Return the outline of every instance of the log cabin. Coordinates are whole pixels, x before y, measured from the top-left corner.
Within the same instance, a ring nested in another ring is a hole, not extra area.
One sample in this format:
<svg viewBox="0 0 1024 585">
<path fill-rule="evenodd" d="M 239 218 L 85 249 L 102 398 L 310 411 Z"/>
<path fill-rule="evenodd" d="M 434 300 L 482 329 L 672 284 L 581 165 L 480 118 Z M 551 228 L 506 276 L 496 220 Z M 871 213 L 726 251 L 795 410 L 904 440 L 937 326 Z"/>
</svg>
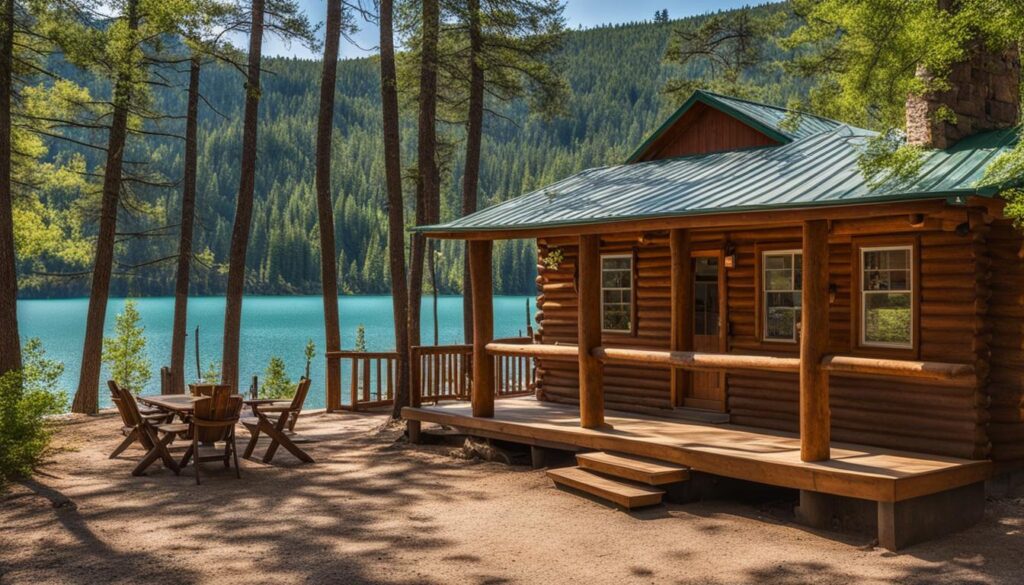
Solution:
<svg viewBox="0 0 1024 585">
<path fill-rule="evenodd" d="M 605 497 L 626 507 L 657 501 L 659 478 L 723 477 L 799 490 L 798 520 L 825 529 L 846 518 L 876 531 L 880 544 L 892 550 L 971 525 L 982 516 L 986 480 L 1020 469 L 1024 454 L 1024 239 L 1006 215 L 999 193 L 1015 184 L 984 184 L 985 169 L 1018 139 L 1019 59 L 1008 52 L 967 66 L 967 80 L 992 75 L 987 92 L 951 92 L 908 100 L 908 139 L 925 148 L 920 168 L 912 178 L 865 177 L 858 163 L 873 132 L 825 118 L 698 90 L 621 165 L 588 169 L 533 192 L 447 223 L 421 229 L 429 237 L 467 241 L 473 293 L 473 356 L 528 356 L 537 367 L 533 396 L 495 401 L 495 360 L 472 359 L 471 402 L 424 406 L 417 395 L 403 412 L 414 440 L 423 421 L 455 426 L 477 436 L 528 444 L 541 454 L 545 448 L 580 450 L 579 467 L 549 471 L 556 482 Z M 537 331 L 527 344 L 492 340 L 491 241 L 509 238 L 535 238 L 538 251 Z M 931 116 L 944 103 L 960 115 L 956 123 Z"/>
</svg>

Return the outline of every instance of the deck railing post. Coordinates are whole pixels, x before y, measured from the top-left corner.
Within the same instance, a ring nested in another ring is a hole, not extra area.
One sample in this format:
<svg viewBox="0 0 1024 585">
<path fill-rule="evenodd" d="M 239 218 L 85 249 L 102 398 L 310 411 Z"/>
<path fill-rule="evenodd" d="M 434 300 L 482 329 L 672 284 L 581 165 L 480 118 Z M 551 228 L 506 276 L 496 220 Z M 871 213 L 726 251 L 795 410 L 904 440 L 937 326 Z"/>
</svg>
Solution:
<svg viewBox="0 0 1024 585">
<path fill-rule="evenodd" d="M 690 351 L 692 342 L 693 289 L 691 271 L 689 231 L 677 228 L 670 231 L 671 298 L 670 327 L 670 351 Z M 683 406 L 687 371 L 673 367 L 670 372 L 671 379 L 670 384 L 672 404 L 676 406 Z"/>
<path fill-rule="evenodd" d="M 596 235 L 584 235 L 579 237 L 579 248 L 577 261 L 579 298 L 578 307 L 578 347 L 580 422 L 583 428 L 597 428 L 604 424 L 603 364 L 591 354 L 602 342 L 600 237 Z"/>
<path fill-rule="evenodd" d="M 327 412 L 333 412 L 339 410 L 341 406 L 341 362 L 340 358 L 328 355 L 326 359 L 325 380 L 326 378 L 326 396 Z"/>
<path fill-rule="evenodd" d="M 492 242 L 488 240 L 472 240 L 468 242 L 472 293 L 473 325 L 473 358 L 472 362 L 473 378 L 471 400 L 473 417 L 494 417 L 494 361 L 488 357 L 486 347 L 493 339 L 492 261 Z"/>
<path fill-rule="evenodd" d="M 800 336 L 800 423 L 801 457 L 802 461 L 824 461 L 830 459 L 830 421 L 828 372 L 822 365 L 822 357 L 828 353 L 829 337 L 829 262 L 828 223 L 823 220 L 810 220 L 803 223 L 802 262 L 802 298 Z"/>
</svg>

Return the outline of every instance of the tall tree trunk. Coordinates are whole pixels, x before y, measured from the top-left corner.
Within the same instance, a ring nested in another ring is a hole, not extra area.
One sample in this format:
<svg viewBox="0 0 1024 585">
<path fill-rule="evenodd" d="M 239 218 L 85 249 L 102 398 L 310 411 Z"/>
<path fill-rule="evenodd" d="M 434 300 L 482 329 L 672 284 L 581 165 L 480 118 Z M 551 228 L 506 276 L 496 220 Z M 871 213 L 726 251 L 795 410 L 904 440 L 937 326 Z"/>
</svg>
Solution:
<svg viewBox="0 0 1024 585">
<path fill-rule="evenodd" d="M 316 162 L 315 181 L 320 239 L 321 274 L 326 346 L 326 351 L 338 351 L 341 347 L 338 302 L 338 283 L 331 182 L 331 167 L 333 116 L 342 16 L 342 0 L 327 0 L 327 13 L 316 144 Z M 327 379 L 334 387 L 328 389 L 328 395 L 340 395 L 340 365 L 337 360 L 330 360 L 336 370 Z"/>
<path fill-rule="evenodd" d="M 184 393 L 188 301 L 194 227 L 195 205 L 197 193 L 198 121 L 199 86 L 201 71 L 201 55 L 195 51 L 191 57 L 186 119 L 184 169 L 179 242 L 176 275 L 171 358 L 172 385 L 169 391 L 176 393 Z"/>
<path fill-rule="evenodd" d="M 406 279 L 404 225 L 404 204 L 401 173 L 399 114 L 393 31 L 393 0 L 381 0 L 379 14 L 384 157 L 388 206 L 389 257 L 396 349 L 397 353 L 405 358 L 397 360 L 396 384 L 393 405 L 392 418 L 400 418 L 401 408 L 410 402 L 410 368 L 411 362 L 408 313 L 408 288 Z"/>
<path fill-rule="evenodd" d="M 416 197 L 416 225 L 426 225 L 436 222 L 436 200 L 439 196 L 438 172 L 436 157 L 436 131 L 438 44 L 440 11 L 438 0 L 422 0 L 422 32 L 419 95 L 418 138 Z M 425 237 L 417 232 L 413 238 L 411 257 L 409 292 L 409 320 L 410 342 L 412 346 L 420 345 L 421 308 L 423 281 Z"/>
<path fill-rule="evenodd" d="M 484 106 L 484 73 L 479 61 L 482 50 L 482 36 L 479 0 L 468 0 L 470 51 L 468 58 L 470 77 L 466 143 L 465 164 L 462 189 L 462 216 L 469 215 L 477 210 L 478 189 L 482 141 Z M 463 275 L 463 305 L 464 343 L 471 343 L 473 334 L 472 299 L 472 290 L 469 272 L 468 245 L 464 250 Z"/>
<path fill-rule="evenodd" d="M 229 268 L 226 295 L 222 361 L 222 382 L 238 389 L 240 333 L 243 295 L 246 276 L 246 257 L 252 217 L 257 157 L 257 140 L 262 40 L 264 23 L 264 0 L 252 0 L 252 14 L 246 82 L 246 97 L 244 113 L 240 178 L 229 257 Z"/>
<path fill-rule="evenodd" d="M 13 225 L 12 148 L 12 116 L 14 11 L 14 0 L 2 0 L 0 19 L 0 377 L 8 371 L 21 369 L 21 355 L 19 331 L 17 317 L 17 296 L 18 290 Z"/>
<path fill-rule="evenodd" d="M 97 238 L 79 382 L 72 405 L 72 413 L 95 414 L 98 410 L 98 395 L 102 358 L 103 333 L 112 272 L 120 191 L 122 186 L 123 155 L 127 136 L 128 111 L 132 97 L 133 89 L 129 72 L 120 72 L 115 81 L 113 96 L 113 110 L 108 138 L 102 195 L 101 213 Z M 129 0 L 126 7 L 128 27 L 133 32 L 139 28 L 138 0 Z"/>
</svg>

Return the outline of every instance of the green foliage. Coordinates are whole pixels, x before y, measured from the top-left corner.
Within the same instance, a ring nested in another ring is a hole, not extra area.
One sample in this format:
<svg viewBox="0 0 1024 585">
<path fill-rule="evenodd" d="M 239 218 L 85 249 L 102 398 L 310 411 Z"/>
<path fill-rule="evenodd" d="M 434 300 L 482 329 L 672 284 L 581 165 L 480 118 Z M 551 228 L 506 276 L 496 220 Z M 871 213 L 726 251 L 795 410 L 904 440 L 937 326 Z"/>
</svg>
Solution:
<svg viewBox="0 0 1024 585">
<path fill-rule="evenodd" d="M 911 180 L 917 176 L 923 162 L 924 150 L 919 147 L 906 144 L 902 132 L 891 131 L 876 136 L 868 140 L 858 164 L 864 176 L 868 178 L 868 183 L 871 188 L 875 188 L 889 182 L 901 182 Z"/>
<path fill-rule="evenodd" d="M 563 102 L 569 113 L 549 121 L 532 114 L 524 100 L 487 104 L 498 114 L 485 124 L 480 182 L 480 207 L 518 196 L 586 168 L 621 162 L 664 118 L 672 104 L 661 104 L 660 90 L 665 78 L 660 60 L 672 26 L 646 22 L 566 33 L 557 57 L 573 94 Z M 255 207 L 247 264 L 247 292 L 254 294 L 317 294 L 321 291 L 312 149 L 318 103 L 319 62 L 294 59 L 266 59 L 262 90 L 260 118 L 260 152 Z M 384 187 L 378 64 L 373 58 L 344 60 L 340 62 L 332 171 L 339 277 L 344 294 L 377 294 L 389 292 L 386 198 Z M 225 279 L 220 270 L 228 255 L 238 177 L 237 159 L 241 135 L 243 90 L 241 77 L 231 66 L 211 64 L 203 68 L 202 90 L 212 109 L 201 103 L 197 216 L 204 229 L 196 230 L 194 246 L 197 256 L 191 284 L 195 295 L 223 294 Z M 495 294 L 534 294 L 536 249 L 533 240 L 509 240 L 494 246 Z M 146 161 L 147 173 L 173 181 L 182 176 L 183 142 L 175 138 L 135 135 L 129 142 L 125 159 Z M 54 254 L 32 262 L 20 256 L 20 275 L 33 277 L 22 285 L 22 296 L 70 296 L 88 293 L 88 280 L 40 278 L 37 273 L 81 270 Z M 167 190 L 133 182 L 130 191 L 150 204 L 156 215 L 121 214 L 118 231 L 136 233 L 179 223 L 179 196 Z M 113 296 L 173 294 L 174 264 L 158 263 L 116 275 L 110 288 Z M 142 264 L 177 253 L 174 237 L 125 238 L 117 246 L 117 261 L 125 266 Z M 184 112 L 186 73 L 160 70 L 173 87 L 153 87 L 151 107 L 176 115 Z M 443 221 L 459 215 L 463 148 L 456 148 L 443 182 L 441 212 Z M 462 262 L 447 262 L 438 269 L 438 289 L 444 294 L 458 293 L 462 287 Z M 62 156 L 81 155 L 85 169 L 94 169 L 103 162 L 100 152 L 62 142 L 53 144 Z M 415 112 L 404 111 L 401 122 L 404 161 L 412 160 L 415 149 Z M 73 74 L 98 100 L 108 97 L 109 86 L 94 76 Z M 448 258 L 462 257 L 461 242 L 444 241 L 437 248 Z M 180 121 L 164 120 L 159 130 L 182 134 Z M 449 127 L 453 140 L 461 140 L 461 123 Z"/>
<path fill-rule="evenodd" d="M 120 386 L 138 394 L 146 385 L 151 377 L 151 365 L 146 353 L 145 329 L 141 324 L 141 316 L 137 311 L 135 300 L 129 299 L 125 301 L 124 312 L 117 315 L 115 325 L 115 337 L 104 339 L 103 360 L 109 368 L 111 376 Z"/>
<path fill-rule="evenodd" d="M 63 364 L 46 358 L 40 341 L 34 338 L 27 341 L 23 349 L 24 370 L 8 372 L 0 378 L 0 485 L 8 481 L 29 475 L 45 454 L 52 435 L 52 425 L 45 417 L 63 412 L 67 405 L 67 395 L 58 386 L 63 370 Z"/>
<path fill-rule="evenodd" d="M 363 352 L 367 351 L 365 336 L 365 327 L 363 324 L 359 324 L 356 329 L 355 344 L 355 351 Z"/>
<path fill-rule="evenodd" d="M 221 371 L 220 362 L 216 361 L 211 361 L 208 365 L 206 369 L 202 374 L 202 382 L 207 383 L 219 383 L 221 379 Z"/>
<path fill-rule="evenodd" d="M 260 393 L 260 398 L 283 399 L 290 398 L 294 395 L 296 388 L 287 374 L 284 361 L 279 357 L 275 356 L 271 356 L 264 372 L 264 378 L 262 387 Z"/>
<path fill-rule="evenodd" d="M 553 248 L 543 257 L 543 263 L 548 270 L 557 270 L 559 266 L 564 260 L 564 251 L 560 248 Z"/>
<path fill-rule="evenodd" d="M 666 84 L 665 91 L 678 100 L 685 100 L 697 89 L 706 89 L 728 95 L 765 101 L 772 98 L 772 85 L 763 83 L 779 68 L 774 58 L 779 52 L 776 42 L 777 35 L 787 22 L 787 15 L 782 5 L 717 13 L 704 18 L 682 21 L 674 29 L 665 56 L 665 61 L 674 66 L 678 74 Z"/>
<path fill-rule="evenodd" d="M 316 354 L 316 346 L 312 339 L 308 339 L 304 349 L 305 365 L 305 376 L 308 380 L 310 376 L 311 363 Z"/>
</svg>

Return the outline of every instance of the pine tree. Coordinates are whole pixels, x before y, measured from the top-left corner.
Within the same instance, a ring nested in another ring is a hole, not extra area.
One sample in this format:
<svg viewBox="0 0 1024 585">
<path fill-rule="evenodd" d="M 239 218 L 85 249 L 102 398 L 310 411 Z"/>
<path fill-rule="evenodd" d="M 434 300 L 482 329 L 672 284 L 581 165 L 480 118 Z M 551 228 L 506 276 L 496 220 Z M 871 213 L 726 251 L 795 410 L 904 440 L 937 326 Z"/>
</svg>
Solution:
<svg viewBox="0 0 1024 585">
<path fill-rule="evenodd" d="M 262 387 L 260 394 L 262 398 L 273 399 L 284 399 L 292 397 L 296 389 L 288 375 L 284 361 L 279 356 L 271 356 L 267 365 L 264 371 L 264 378 Z"/>
<path fill-rule="evenodd" d="M 395 419 L 401 418 L 401 408 L 409 404 L 410 392 L 410 351 L 408 289 L 406 279 L 404 225 L 404 203 L 402 190 L 400 125 L 394 43 L 393 0 L 380 0 L 379 13 L 380 47 L 380 87 L 382 107 L 382 135 L 387 207 L 389 266 L 396 346 L 397 353 L 408 358 L 397 360 L 395 395 L 391 417 Z"/>
<path fill-rule="evenodd" d="M 123 312 L 116 316 L 114 332 L 114 337 L 104 339 L 103 352 L 103 360 L 108 366 L 112 379 L 121 386 L 136 394 L 140 393 L 146 386 L 151 378 L 151 364 L 146 353 L 145 327 L 141 325 L 141 318 L 134 300 L 128 299 L 125 303 Z"/>
</svg>

